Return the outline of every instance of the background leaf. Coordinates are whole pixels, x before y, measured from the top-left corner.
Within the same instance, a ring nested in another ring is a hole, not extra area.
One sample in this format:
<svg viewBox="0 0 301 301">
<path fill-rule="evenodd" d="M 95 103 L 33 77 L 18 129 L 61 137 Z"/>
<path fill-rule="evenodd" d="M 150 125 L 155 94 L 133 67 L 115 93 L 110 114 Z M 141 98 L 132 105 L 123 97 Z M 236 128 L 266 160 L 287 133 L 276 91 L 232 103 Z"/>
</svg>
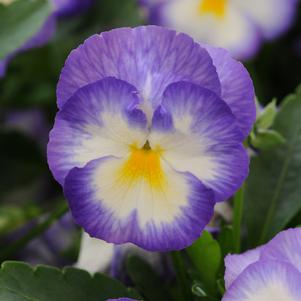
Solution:
<svg viewBox="0 0 301 301">
<path fill-rule="evenodd" d="M 0 59 L 3 59 L 7 55 L 23 45 L 25 42 L 37 33 L 50 14 L 52 10 L 50 3 L 46 0 L 19 0 L 7 6 L 0 6 L 0 29 L 1 27 L 0 36 Z"/>
<path fill-rule="evenodd" d="M 284 143 L 285 143 L 285 138 L 279 133 L 274 130 L 270 130 L 262 129 L 263 130 L 258 130 L 256 134 L 253 133 L 252 132 L 250 136 L 251 140 L 252 147 L 253 145 L 256 149 L 263 150 L 267 150 L 275 148 Z"/>
<path fill-rule="evenodd" d="M 277 114 L 277 111 L 276 100 L 274 100 L 266 106 L 260 114 L 256 121 L 256 127 L 260 129 L 267 129 L 272 126 L 272 125 Z"/>
<path fill-rule="evenodd" d="M 4 262 L 0 271 L 0 300 L 11 301 L 63 301 L 104 301 L 110 298 L 127 297 L 136 298 L 138 295 L 131 291 L 118 281 L 110 278 L 101 274 L 96 274 L 92 277 L 88 272 L 73 268 L 67 268 L 60 270 L 56 268 L 45 266 L 39 266 L 33 268 L 27 264 L 20 262 Z"/>
<path fill-rule="evenodd" d="M 170 300 L 170 298 L 167 291 L 162 283 L 162 281 L 152 268 L 148 264 L 138 257 L 129 257 L 127 263 L 127 270 L 131 279 L 136 287 L 144 296 L 147 300 L 162 301 L 166 301 Z"/>
<path fill-rule="evenodd" d="M 301 112 L 301 89 L 299 88 L 295 95 L 291 95 L 286 98 L 275 120 L 272 129 L 281 134 L 287 140 L 284 144 L 273 150 L 267 151 L 263 151 L 257 156 L 251 159 L 250 174 L 246 184 L 245 207 L 245 214 L 243 219 L 247 230 L 246 235 L 248 240 L 247 244 L 249 247 L 264 243 L 275 235 L 279 230 L 280 232 L 301 208 L 301 124 L 300 120 Z"/>
<path fill-rule="evenodd" d="M 191 246 L 187 250 L 188 254 L 196 268 L 200 276 L 200 279 L 208 290 L 213 293 L 216 290 L 217 274 L 219 270 L 221 263 L 222 258 L 221 251 L 220 247 L 217 241 L 213 239 L 210 233 L 206 231 L 204 231 L 201 237 Z"/>
</svg>

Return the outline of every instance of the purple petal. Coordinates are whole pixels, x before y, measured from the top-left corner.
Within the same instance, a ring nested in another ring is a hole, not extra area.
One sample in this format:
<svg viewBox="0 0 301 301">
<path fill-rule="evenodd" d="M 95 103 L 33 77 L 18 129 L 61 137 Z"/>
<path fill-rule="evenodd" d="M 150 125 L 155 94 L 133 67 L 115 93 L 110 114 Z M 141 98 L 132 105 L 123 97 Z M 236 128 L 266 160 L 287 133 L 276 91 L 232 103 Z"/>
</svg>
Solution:
<svg viewBox="0 0 301 301">
<path fill-rule="evenodd" d="M 119 157 L 128 153 L 130 144 L 133 143 L 143 146 L 146 140 L 148 133 L 146 130 L 146 117 L 142 112 L 136 108 L 139 104 L 139 100 L 135 88 L 125 82 L 112 78 L 107 78 L 84 87 L 76 92 L 70 100 L 57 115 L 54 127 L 50 134 L 50 138 L 48 146 L 48 163 L 54 176 L 59 183 L 63 184 L 66 176 L 71 169 L 75 167 L 82 167 L 90 161 L 104 156 L 111 155 Z"/>
<path fill-rule="evenodd" d="M 246 269 L 242 273 L 233 283 L 226 292 L 222 300 L 223 301 L 296 301 L 300 301 L 301 291 L 301 273 L 292 266 L 292 265 L 281 262 L 271 261 L 259 261 L 251 265 Z"/>
<path fill-rule="evenodd" d="M 162 95 L 167 86 L 171 83 L 184 80 L 193 82 L 220 94 L 220 83 L 214 66 L 208 53 L 188 36 L 165 28 L 153 26 L 142 26 L 131 29 L 127 28 L 121 28 L 90 37 L 84 43 L 71 53 L 67 60 L 58 84 L 57 95 L 59 108 L 81 87 L 105 77 L 112 76 L 126 81 L 136 87 L 144 100 L 144 107 L 151 108 L 160 104 Z"/>
<path fill-rule="evenodd" d="M 227 289 L 228 289 L 231 285 L 242 272 L 250 265 L 258 261 L 260 257 L 260 253 L 262 249 L 262 247 L 258 247 L 258 248 L 248 251 L 242 254 L 236 255 L 227 255 L 225 259 L 225 268 L 226 266 L 225 275 L 225 285 Z"/>
<path fill-rule="evenodd" d="M 156 110 L 153 119 L 152 131 L 149 141 L 152 148 L 158 145 L 163 149 L 162 156 L 175 170 L 183 172 L 190 172 L 199 179 L 208 187 L 214 191 L 215 197 L 215 201 L 223 201 L 232 196 L 235 192 L 242 184 L 248 174 L 248 170 L 249 160 L 246 151 L 242 145 L 243 135 L 237 126 L 236 119 L 227 104 L 215 94 L 194 84 L 182 82 L 171 85 L 166 89 L 161 107 Z"/>
<path fill-rule="evenodd" d="M 274 260 L 286 262 L 291 264 L 301 272 L 301 228 L 294 228 L 296 229 L 291 229 L 283 231 L 274 237 L 266 246 L 264 250 L 261 255 L 261 259 L 268 260 Z"/>
<path fill-rule="evenodd" d="M 176 250 L 184 248 L 191 244 L 200 234 L 212 216 L 214 204 L 212 192 L 204 187 L 201 182 L 188 173 L 179 173 L 175 171 L 162 161 L 161 167 L 165 180 L 159 188 L 152 182 L 136 179 L 131 179 L 130 175 L 119 173 L 124 165 L 124 160 L 111 157 L 108 157 L 92 161 L 83 168 L 74 168 L 68 175 L 65 181 L 64 192 L 69 204 L 76 223 L 83 227 L 91 236 L 117 244 L 131 242 L 149 251 L 161 251 Z M 154 173 L 152 177 L 156 177 Z"/>
<path fill-rule="evenodd" d="M 238 124 L 245 137 L 247 137 L 256 119 L 255 93 L 254 90 L 253 83 L 248 72 L 242 64 L 231 57 L 230 53 L 223 49 L 212 47 L 208 45 L 202 45 L 209 53 L 212 58 L 220 80 L 222 89 L 222 99 L 227 103 L 238 120 Z"/>
</svg>

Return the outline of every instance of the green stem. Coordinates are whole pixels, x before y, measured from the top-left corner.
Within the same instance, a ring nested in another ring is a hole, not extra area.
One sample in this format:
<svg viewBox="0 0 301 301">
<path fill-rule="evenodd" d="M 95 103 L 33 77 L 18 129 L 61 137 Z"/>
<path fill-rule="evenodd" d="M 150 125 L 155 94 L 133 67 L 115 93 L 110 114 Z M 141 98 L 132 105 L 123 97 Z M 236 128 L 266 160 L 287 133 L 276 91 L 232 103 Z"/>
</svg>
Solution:
<svg viewBox="0 0 301 301">
<path fill-rule="evenodd" d="M 67 203 L 64 202 L 64 203 L 59 206 L 46 220 L 42 222 L 32 229 L 24 236 L 18 240 L 14 242 L 8 246 L 2 249 L 0 253 L 0 262 L 1 262 L 7 259 L 29 243 L 30 241 L 44 233 L 51 225 L 60 218 L 66 213 L 67 213 L 69 209 Z"/>
<path fill-rule="evenodd" d="M 190 290 L 189 280 L 187 277 L 186 269 L 184 264 L 183 261 L 182 256 L 180 251 L 175 251 L 170 253 L 172 258 L 173 266 L 175 270 L 176 274 L 176 278 L 178 282 L 178 286 L 181 290 L 183 300 L 190 300 L 192 295 L 191 288 Z"/>
<path fill-rule="evenodd" d="M 240 189 L 236 194 L 234 198 L 234 208 L 233 227 L 233 232 L 234 248 L 234 252 L 236 253 L 240 253 L 241 249 L 241 225 L 243 213 L 244 197 L 244 183 L 243 185 Z"/>
</svg>

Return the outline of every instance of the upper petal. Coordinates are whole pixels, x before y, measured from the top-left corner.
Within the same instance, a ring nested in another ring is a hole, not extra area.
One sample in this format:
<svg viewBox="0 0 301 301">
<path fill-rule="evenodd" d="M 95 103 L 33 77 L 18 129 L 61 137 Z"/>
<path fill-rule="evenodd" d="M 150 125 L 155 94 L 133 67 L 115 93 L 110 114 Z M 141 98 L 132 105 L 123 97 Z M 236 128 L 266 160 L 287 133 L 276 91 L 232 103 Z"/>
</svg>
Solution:
<svg viewBox="0 0 301 301">
<path fill-rule="evenodd" d="M 247 137 L 256 119 L 256 115 L 255 94 L 252 80 L 248 72 L 242 64 L 231 57 L 230 53 L 224 49 L 202 44 L 202 46 L 209 52 L 217 71 L 221 84 L 221 98 L 227 103 L 238 120 L 238 124 L 245 137 Z"/>
<path fill-rule="evenodd" d="M 163 92 L 170 83 L 182 80 L 192 81 L 220 94 L 220 83 L 215 68 L 209 55 L 206 50 L 196 43 L 188 36 L 165 28 L 153 26 L 142 26 L 135 28 L 121 28 L 102 33 L 91 37 L 69 55 L 59 81 L 57 91 L 58 105 L 60 109 L 78 88 L 108 76 L 113 76 L 128 82 L 136 87 L 146 102 L 145 107 L 155 106 L 160 103 Z"/>
<path fill-rule="evenodd" d="M 94 159 L 109 155 L 113 155 L 118 157 L 126 155 L 129 150 L 129 145 L 134 143 L 142 147 L 145 142 L 148 132 L 146 129 L 146 118 L 142 111 L 137 108 L 139 101 L 135 88 L 125 82 L 111 78 L 107 78 L 84 87 L 77 91 L 57 115 L 54 126 L 50 134 L 48 149 L 48 163 L 54 176 L 59 183 L 63 184 L 65 177 L 72 168 L 77 167 L 82 167 L 90 161 Z"/>
<path fill-rule="evenodd" d="M 222 300 L 223 301 L 299 301 L 301 294 L 301 273 L 292 266 L 283 262 L 269 261 L 259 261 L 249 266 L 238 278 L 237 278 L 226 292 Z"/>
<path fill-rule="evenodd" d="M 297 228 L 293 229 L 290 229 L 282 232 L 275 236 L 266 246 L 264 250 L 261 255 L 261 259 L 270 260 L 274 260 L 283 261 L 291 264 L 301 272 L 301 228 Z"/>
<path fill-rule="evenodd" d="M 215 194 L 215 201 L 222 201 L 233 195 L 236 190 L 241 186 L 248 173 L 248 168 L 249 160 L 246 151 L 242 145 L 243 135 L 237 126 L 237 122 L 235 117 L 226 103 L 213 93 L 196 85 L 184 82 L 180 82 L 175 84 L 170 85 L 165 92 L 162 104 L 156 111 L 153 118 L 152 132 L 149 138 L 150 145 L 154 148 L 158 146 L 162 149 L 162 157 L 175 169 L 183 172 L 188 171 L 202 181 L 205 185 L 213 190 Z"/>
</svg>

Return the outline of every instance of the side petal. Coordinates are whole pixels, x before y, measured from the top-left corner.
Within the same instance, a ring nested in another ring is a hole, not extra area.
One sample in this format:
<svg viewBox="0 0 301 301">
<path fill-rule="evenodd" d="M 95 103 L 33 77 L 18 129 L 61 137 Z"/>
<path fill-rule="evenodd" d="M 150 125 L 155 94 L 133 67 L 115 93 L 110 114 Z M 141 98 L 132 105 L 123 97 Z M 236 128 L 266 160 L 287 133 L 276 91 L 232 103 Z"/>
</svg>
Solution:
<svg viewBox="0 0 301 301">
<path fill-rule="evenodd" d="M 163 251 L 181 249 L 189 245 L 198 237 L 212 216 L 214 204 L 212 192 L 203 186 L 201 182 L 189 174 L 176 172 L 163 162 L 159 171 L 154 171 L 151 166 L 146 167 L 146 175 L 137 174 L 135 167 L 128 166 L 126 160 L 110 157 L 92 161 L 83 168 L 74 168 L 67 176 L 64 187 L 65 196 L 69 202 L 72 213 L 76 223 L 83 227 L 91 236 L 116 244 L 131 242 L 145 249 L 152 251 Z"/>
<path fill-rule="evenodd" d="M 264 251 L 261 256 L 262 259 L 267 260 L 276 260 L 286 262 L 291 264 L 301 272 L 301 228 L 296 228 L 294 229 L 290 229 L 282 232 L 275 236 L 266 246 Z"/>
<path fill-rule="evenodd" d="M 225 259 L 225 268 L 226 266 L 225 275 L 225 285 L 227 290 L 236 279 L 247 267 L 256 262 L 259 260 L 262 248 L 258 246 L 258 248 L 248 251 L 242 254 L 236 255 L 227 255 Z"/>
<path fill-rule="evenodd" d="M 192 81 L 220 94 L 220 85 L 216 71 L 211 59 L 206 50 L 196 43 L 188 36 L 162 27 L 150 26 L 142 26 L 135 28 L 119 28 L 91 37 L 69 55 L 61 74 L 57 90 L 58 105 L 60 109 L 78 88 L 106 77 L 112 76 L 125 81 L 135 86 L 145 101 L 144 106 L 147 111 L 158 104 L 165 89 L 170 83 L 182 80 Z"/>
<path fill-rule="evenodd" d="M 253 264 L 246 269 L 234 282 L 226 292 L 222 300 L 223 301 L 291 301 L 299 301 L 301 294 L 301 273 L 292 266 L 288 264 L 274 261 L 260 261 Z"/>
<path fill-rule="evenodd" d="M 256 115 L 255 94 L 252 80 L 248 72 L 242 64 L 231 57 L 230 53 L 226 50 L 221 48 L 217 48 L 207 45 L 201 45 L 209 52 L 217 71 L 221 84 L 222 91 L 221 98 L 227 103 L 238 120 L 238 124 L 245 137 L 247 137 L 256 119 Z"/>
<path fill-rule="evenodd" d="M 57 115 L 54 126 L 50 134 L 48 146 L 48 163 L 54 176 L 59 183 L 63 185 L 65 177 L 72 168 L 77 167 L 82 167 L 90 161 L 104 156 L 111 155 L 119 157 L 126 155 L 129 151 L 130 144 L 134 143 L 142 147 L 145 142 L 148 134 L 146 127 L 146 117 L 142 112 L 136 108 L 139 104 L 139 100 L 135 88 L 125 82 L 112 78 L 108 78 L 84 87 L 76 92 L 69 101 Z"/>
<path fill-rule="evenodd" d="M 237 125 L 236 119 L 227 104 L 212 92 L 195 85 L 183 82 L 170 85 L 165 92 L 162 106 L 157 109 L 153 118 L 153 126 L 149 141 L 152 148 L 158 147 L 162 149 L 162 156 L 175 170 L 183 172 L 189 172 L 198 178 L 206 186 L 213 190 L 215 194 L 215 201 L 223 201 L 232 196 L 237 189 L 241 186 L 248 174 L 248 169 L 249 161 L 247 153 L 242 144 L 243 136 Z"/>
</svg>

